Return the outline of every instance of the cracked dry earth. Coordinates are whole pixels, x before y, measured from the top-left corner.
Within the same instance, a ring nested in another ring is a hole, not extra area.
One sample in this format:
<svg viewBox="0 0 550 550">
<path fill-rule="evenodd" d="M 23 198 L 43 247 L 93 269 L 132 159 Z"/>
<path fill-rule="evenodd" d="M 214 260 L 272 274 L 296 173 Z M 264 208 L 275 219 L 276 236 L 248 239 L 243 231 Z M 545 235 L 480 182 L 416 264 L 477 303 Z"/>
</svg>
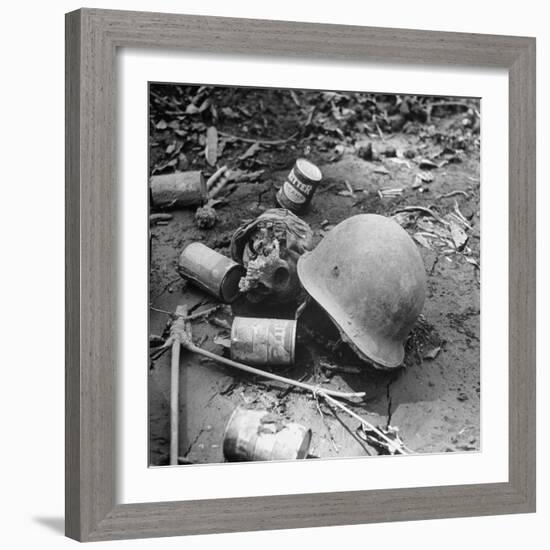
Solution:
<svg viewBox="0 0 550 550">
<path fill-rule="evenodd" d="M 480 450 L 480 412 L 479 269 L 460 254 L 443 254 L 440 250 L 419 246 L 428 276 L 428 292 L 423 314 L 407 345 L 406 367 L 389 372 L 376 370 L 356 359 L 348 348 L 330 352 L 331 339 L 335 337 L 330 327 L 310 325 L 299 336 L 296 365 L 289 368 L 273 367 L 273 371 L 289 377 L 342 390 L 366 391 L 365 401 L 351 406 L 353 410 L 375 425 L 397 427 L 405 445 L 419 453 L 462 452 Z M 222 443 L 225 425 L 233 410 L 239 405 L 270 410 L 312 429 L 313 436 L 310 454 L 317 457 L 351 457 L 377 453 L 357 436 L 358 422 L 340 412 L 336 416 L 322 403 L 317 404 L 310 395 L 248 375 L 182 350 L 180 390 L 180 456 L 193 463 L 223 462 Z M 310 224 L 318 242 L 329 227 L 354 214 L 368 212 L 390 215 L 406 205 L 436 206 L 440 216 L 453 211 L 455 201 L 471 226 L 468 244 L 475 259 L 479 262 L 479 157 L 471 154 L 463 162 L 434 169 L 428 193 L 422 193 L 412 187 L 417 168 L 403 161 L 382 160 L 388 173 L 378 174 L 381 163 L 368 162 L 350 154 L 333 163 L 321 167 L 324 179 L 314 198 L 312 209 L 301 217 Z M 274 194 L 288 171 L 284 169 L 262 183 L 242 183 L 228 198 L 228 204 L 218 209 L 219 221 L 213 230 L 199 230 L 194 223 L 194 209 L 175 211 L 169 225 L 153 227 L 150 287 L 150 302 L 159 308 L 173 312 L 182 303 L 197 310 L 215 305 L 216 301 L 180 278 L 176 270 L 178 256 L 184 246 L 198 240 L 228 256 L 231 236 L 243 220 L 249 220 L 275 205 Z M 170 353 L 165 354 L 149 365 L 150 464 L 163 465 L 168 464 L 169 438 Z M 193 321 L 193 339 L 208 350 L 222 354 L 223 348 L 214 341 L 216 337 L 228 337 L 229 331 L 222 326 L 234 313 L 267 316 L 261 308 L 254 310 L 243 301 L 232 307 L 224 307 L 209 319 Z M 166 315 L 151 311 L 149 333 L 162 334 L 168 320 Z M 396 197 L 381 197 L 377 191 L 388 187 L 403 187 L 403 195 Z M 401 147 L 414 137 L 397 135 L 394 145 Z M 270 316 L 293 317 L 293 311 L 271 311 Z M 440 196 L 454 191 L 467 192 L 470 198 L 460 194 L 447 198 Z M 412 236 L 417 229 L 413 223 L 404 226 Z M 345 193 L 345 180 L 354 193 Z M 319 318 L 315 311 L 309 311 L 309 318 Z"/>
</svg>

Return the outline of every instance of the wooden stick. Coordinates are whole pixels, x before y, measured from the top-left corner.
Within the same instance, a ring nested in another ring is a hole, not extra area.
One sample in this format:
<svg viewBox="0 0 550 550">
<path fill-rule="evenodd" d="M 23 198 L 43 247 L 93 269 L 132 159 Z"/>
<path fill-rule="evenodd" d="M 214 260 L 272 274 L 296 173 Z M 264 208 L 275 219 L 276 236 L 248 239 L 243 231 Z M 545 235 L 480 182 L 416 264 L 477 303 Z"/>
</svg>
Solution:
<svg viewBox="0 0 550 550">
<path fill-rule="evenodd" d="M 175 338 L 172 344 L 171 373 L 170 415 L 171 440 L 170 441 L 170 465 L 178 465 L 179 443 L 179 363 L 181 344 L 179 339 Z"/>
<path fill-rule="evenodd" d="M 311 385 L 274 374 L 234 361 L 200 348 L 189 341 L 185 341 L 181 344 L 189 350 L 193 352 L 209 358 L 213 360 L 258 376 L 260 376 L 305 389 L 311 392 L 315 395 L 330 396 L 338 397 L 346 399 L 351 398 L 363 398 L 366 392 L 353 392 L 351 393 L 328 389 Z"/>
<path fill-rule="evenodd" d="M 171 432 L 170 449 L 170 465 L 178 465 L 179 445 L 179 379 L 180 375 L 179 364 L 181 346 L 183 340 L 186 340 L 186 330 L 185 317 L 188 309 L 184 306 L 178 306 L 176 310 L 177 317 L 172 326 L 171 331 L 172 350 L 171 365 L 170 413 L 170 428 Z"/>
</svg>

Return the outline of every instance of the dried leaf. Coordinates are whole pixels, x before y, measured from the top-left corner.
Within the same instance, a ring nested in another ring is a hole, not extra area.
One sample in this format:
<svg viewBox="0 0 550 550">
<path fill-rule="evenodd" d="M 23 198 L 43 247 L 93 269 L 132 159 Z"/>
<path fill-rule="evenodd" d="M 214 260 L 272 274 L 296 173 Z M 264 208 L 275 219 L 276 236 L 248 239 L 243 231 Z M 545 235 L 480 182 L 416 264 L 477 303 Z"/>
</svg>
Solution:
<svg viewBox="0 0 550 550">
<path fill-rule="evenodd" d="M 161 120 L 155 125 L 156 129 L 161 130 L 167 129 L 168 125 L 165 120 Z"/>
<path fill-rule="evenodd" d="M 430 243 L 428 241 L 423 235 L 419 233 L 415 233 L 413 236 L 414 240 L 418 242 L 419 244 L 425 248 L 430 249 L 431 249 Z"/>
<path fill-rule="evenodd" d="M 222 346 L 225 348 L 230 348 L 231 346 L 231 341 L 229 338 L 225 338 L 220 336 L 215 336 L 213 340 L 214 344 Z"/>
<path fill-rule="evenodd" d="M 198 107 L 192 103 L 190 103 L 186 108 L 185 112 L 189 115 L 193 115 L 198 113 L 200 112 Z"/>
<path fill-rule="evenodd" d="M 198 109 L 198 112 L 201 113 L 210 107 L 211 103 L 211 102 L 210 98 L 206 98 L 208 99 L 205 99 Z"/>
<path fill-rule="evenodd" d="M 441 350 L 441 346 L 436 346 L 426 351 L 423 356 L 424 359 L 428 359 L 432 360 L 435 359 Z"/>
<path fill-rule="evenodd" d="M 420 180 L 424 183 L 429 183 L 433 182 L 435 176 L 431 173 L 426 171 L 418 172 L 418 176 Z"/>
<path fill-rule="evenodd" d="M 239 114 L 230 107 L 224 107 L 220 110 L 224 116 L 229 119 L 236 119 L 240 118 Z"/>
<path fill-rule="evenodd" d="M 454 244 L 457 250 L 462 250 L 464 247 L 468 239 L 468 236 L 459 225 L 451 221 L 450 233 Z"/>
<path fill-rule="evenodd" d="M 215 166 L 217 159 L 217 153 L 218 135 L 216 127 L 212 126 L 207 129 L 206 140 L 205 156 L 207 161 L 211 166 Z"/>
<path fill-rule="evenodd" d="M 239 158 L 239 160 L 243 161 L 253 156 L 259 151 L 261 147 L 259 143 L 255 141 Z"/>
<path fill-rule="evenodd" d="M 438 164 L 428 159 L 424 158 L 419 161 L 419 167 L 422 169 L 434 169 L 438 168 Z"/>
</svg>

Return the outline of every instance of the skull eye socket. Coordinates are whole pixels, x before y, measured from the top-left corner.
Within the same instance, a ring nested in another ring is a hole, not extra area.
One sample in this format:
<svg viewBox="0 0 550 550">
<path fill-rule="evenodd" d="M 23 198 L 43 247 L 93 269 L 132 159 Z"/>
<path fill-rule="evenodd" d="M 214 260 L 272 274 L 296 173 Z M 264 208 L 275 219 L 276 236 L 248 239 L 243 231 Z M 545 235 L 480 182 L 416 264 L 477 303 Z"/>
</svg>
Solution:
<svg viewBox="0 0 550 550">
<path fill-rule="evenodd" d="M 276 287 L 285 287 L 288 283 L 290 278 L 290 274 L 287 268 L 283 267 L 278 267 L 273 274 L 273 282 Z"/>
</svg>

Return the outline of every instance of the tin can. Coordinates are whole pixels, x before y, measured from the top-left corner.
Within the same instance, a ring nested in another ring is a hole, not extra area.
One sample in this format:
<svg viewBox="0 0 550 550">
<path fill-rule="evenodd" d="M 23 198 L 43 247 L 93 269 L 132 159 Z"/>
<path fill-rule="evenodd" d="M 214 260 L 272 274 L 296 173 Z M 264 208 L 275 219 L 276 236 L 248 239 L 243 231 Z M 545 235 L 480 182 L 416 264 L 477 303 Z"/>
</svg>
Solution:
<svg viewBox="0 0 550 550">
<path fill-rule="evenodd" d="M 299 424 L 288 421 L 265 410 L 250 410 L 238 407 L 232 414 L 227 424 L 223 440 L 223 448 L 224 456 L 227 461 L 257 461 L 280 460 L 298 460 L 307 458 L 311 442 L 312 434 L 311 430 Z"/>
<path fill-rule="evenodd" d="M 231 332 L 231 358 L 236 361 L 260 365 L 289 365 L 294 363 L 295 356 L 296 320 L 240 317 L 234 317 Z"/>
<path fill-rule="evenodd" d="M 284 208 L 296 213 L 302 212 L 309 204 L 317 186 L 320 182 L 322 178 L 322 173 L 318 167 L 306 159 L 298 159 L 286 179 L 276 196 L 278 204 Z"/>
<path fill-rule="evenodd" d="M 208 193 L 205 179 L 201 171 L 187 171 L 163 175 L 158 175 L 150 177 L 150 200 L 152 205 L 157 208 L 163 208 L 201 205 L 208 199 Z"/>
<path fill-rule="evenodd" d="M 196 242 L 190 244 L 182 251 L 179 261 L 179 273 L 202 289 L 218 298 L 225 303 L 229 303 L 235 300 L 239 293 L 239 281 L 246 274 L 243 266 L 201 243 Z"/>
</svg>

